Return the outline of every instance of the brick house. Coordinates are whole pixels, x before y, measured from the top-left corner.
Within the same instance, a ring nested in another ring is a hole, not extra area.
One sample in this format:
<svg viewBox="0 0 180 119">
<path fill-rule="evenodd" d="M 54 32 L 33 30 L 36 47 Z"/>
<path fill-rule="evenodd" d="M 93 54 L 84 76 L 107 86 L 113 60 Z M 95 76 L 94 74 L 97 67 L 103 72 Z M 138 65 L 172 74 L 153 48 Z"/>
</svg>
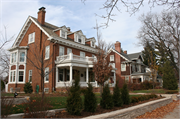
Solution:
<svg viewBox="0 0 180 119">
<path fill-rule="evenodd" d="M 46 22 L 45 21 L 45 14 L 46 12 L 44 6 L 38 10 L 38 17 L 37 19 L 31 16 L 28 17 L 25 23 L 15 41 L 13 45 L 9 50 L 11 54 L 10 59 L 9 79 L 8 84 L 8 92 L 12 92 L 15 88 L 19 88 L 21 93 L 23 92 L 23 88 L 26 82 L 31 82 L 34 93 L 38 84 L 41 92 L 42 80 L 40 77 L 39 71 L 32 63 L 32 62 L 38 65 L 38 62 L 41 62 L 42 56 L 44 56 L 43 58 L 44 62 L 47 67 L 45 67 L 45 73 L 47 74 L 44 79 L 44 87 L 45 91 L 50 92 L 55 91 L 53 90 L 59 91 L 63 89 L 63 87 L 71 85 L 74 78 L 74 73 L 77 71 L 80 77 L 80 85 L 87 87 L 87 82 L 90 82 L 94 87 L 98 87 L 97 83 L 94 79 L 92 74 L 93 62 L 95 59 L 95 54 L 97 53 L 97 49 L 95 47 L 95 43 L 96 41 L 94 37 L 90 38 L 86 38 L 86 37 L 81 30 L 72 32 L 69 27 L 64 26 L 60 27 L 55 26 Z M 116 82 L 113 76 L 113 82 Z M 115 70 L 113 70 L 114 74 L 115 76 Z"/>
<path fill-rule="evenodd" d="M 143 64 L 143 59 L 142 54 L 140 51 L 139 53 L 127 54 L 127 51 L 122 52 L 121 49 L 121 43 L 118 41 L 116 41 L 115 45 L 115 49 L 111 48 L 112 49 L 109 49 L 108 53 L 110 60 L 112 66 L 117 69 L 116 72 L 116 80 L 119 80 L 119 84 L 117 84 L 121 87 L 125 82 L 128 83 L 128 82 L 135 83 L 139 83 L 144 81 L 145 80 L 149 80 L 150 76 L 150 73 L 146 72 L 146 68 L 147 66 Z"/>
<path fill-rule="evenodd" d="M 39 85 L 40 92 L 42 85 L 42 80 L 44 81 L 44 88 L 45 92 L 60 91 L 64 90 L 66 86 L 70 86 L 74 80 L 74 76 L 75 72 L 78 72 L 80 79 L 80 87 L 87 87 L 87 82 L 90 82 L 97 90 L 98 92 L 98 84 L 94 79 L 92 70 L 94 61 L 97 50 L 95 44 L 96 41 L 94 37 L 90 38 L 86 38 L 86 37 L 81 30 L 72 32 L 70 28 L 65 26 L 58 27 L 49 23 L 45 22 L 45 14 L 46 12 L 44 7 L 39 9 L 37 19 L 31 16 L 28 17 L 13 45 L 9 50 L 11 54 L 10 59 L 10 63 L 8 87 L 8 92 L 13 92 L 15 88 L 19 88 L 20 92 L 23 92 L 23 88 L 26 82 L 30 82 L 32 85 L 34 93 L 36 90 L 36 86 Z M 115 45 L 115 49 L 111 48 L 108 52 L 107 58 L 110 58 L 111 64 L 113 68 L 110 78 L 107 82 L 112 88 L 116 83 L 116 79 L 119 80 L 119 86 L 122 87 L 124 80 L 129 81 L 136 82 L 143 81 L 145 78 L 144 66 L 142 63 L 143 58 L 140 53 L 132 54 L 127 55 L 127 51 L 126 53 L 121 52 L 121 43 L 116 41 Z M 45 76 L 44 80 L 41 77 L 38 68 L 31 64 L 33 63 L 37 66 L 42 65 L 37 63 L 44 61 Z"/>
</svg>

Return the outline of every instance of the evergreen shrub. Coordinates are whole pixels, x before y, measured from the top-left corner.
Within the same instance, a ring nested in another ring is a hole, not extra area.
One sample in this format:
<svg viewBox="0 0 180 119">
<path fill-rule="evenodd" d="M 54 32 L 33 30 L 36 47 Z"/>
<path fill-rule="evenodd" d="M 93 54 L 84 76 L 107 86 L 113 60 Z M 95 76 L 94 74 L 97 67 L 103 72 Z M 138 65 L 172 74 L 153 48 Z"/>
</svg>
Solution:
<svg viewBox="0 0 180 119">
<path fill-rule="evenodd" d="M 32 86 L 30 82 L 27 82 L 24 87 L 24 91 L 26 94 L 29 93 L 31 94 L 33 91 Z"/>
<path fill-rule="evenodd" d="M 97 107 L 97 100 L 95 94 L 93 92 L 93 88 L 91 84 L 89 82 L 88 85 L 86 92 L 84 89 L 84 110 L 88 112 L 95 112 Z"/>
<path fill-rule="evenodd" d="M 113 98 L 114 106 L 118 107 L 122 106 L 123 102 L 122 101 L 120 88 L 118 87 L 118 83 L 116 83 L 116 84 L 113 91 Z"/>
<path fill-rule="evenodd" d="M 102 98 L 100 102 L 100 106 L 105 109 L 112 109 L 114 106 L 113 102 L 113 98 L 110 92 L 109 86 L 110 85 L 106 84 L 103 89 Z"/>
<path fill-rule="evenodd" d="M 72 115 L 81 115 L 82 110 L 83 106 L 82 100 L 80 96 L 81 92 L 79 82 L 80 81 L 78 73 L 75 73 L 75 80 L 72 84 L 71 89 L 70 87 L 70 92 L 66 101 L 67 101 L 67 112 L 71 114 Z"/>
<path fill-rule="evenodd" d="M 127 104 L 126 105 L 130 104 L 130 98 L 129 93 L 126 82 L 123 86 L 122 90 L 121 91 L 122 97 L 121 95 L 123 103 L 123 104 Z"/>
</svg>

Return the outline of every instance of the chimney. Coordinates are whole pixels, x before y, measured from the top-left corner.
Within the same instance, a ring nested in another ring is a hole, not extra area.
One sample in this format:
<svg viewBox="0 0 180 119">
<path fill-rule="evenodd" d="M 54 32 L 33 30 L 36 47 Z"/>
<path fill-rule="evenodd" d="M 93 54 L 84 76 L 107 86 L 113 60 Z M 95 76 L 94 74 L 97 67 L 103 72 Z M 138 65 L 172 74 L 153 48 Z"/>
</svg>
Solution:
<svg viewBox="0 0 180 119">
<path fill-rule="evenodd" d="M 115 50 L 119 52 L 120 54 L 121 52 L 121 43 L 118 41 L 116 41 L 115 46 Z"/>
<path fill-rule="evenodd" d="M 38 18 L 38 22 L 42 25 L 44 25 L 45 21 L 45 16 L 46 10 L 45 12 L 45 7 L 41 7 L 40 9 L 39 7 Z"/>
<path fill-rule="evenodd" d="M 71 30 L 70 27 L 67 27 L 67 30 L 70 31 Z"/>
<path fill-rule="evenodd" d="M 124 53 L 127 54 L 127 50 L 125 50 Z"/>
</svg>

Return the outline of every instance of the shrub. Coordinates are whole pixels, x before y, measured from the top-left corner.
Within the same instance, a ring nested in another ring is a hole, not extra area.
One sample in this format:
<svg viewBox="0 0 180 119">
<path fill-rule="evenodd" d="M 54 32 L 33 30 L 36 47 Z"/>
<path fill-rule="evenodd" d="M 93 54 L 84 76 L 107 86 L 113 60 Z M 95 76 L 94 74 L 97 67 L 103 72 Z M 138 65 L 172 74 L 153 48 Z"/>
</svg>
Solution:
<svg viewBox="0 0 180 119">
<path fill-rule="evenodd" d="M 176 90 L 169 90 L 164 93 L 169 94 L 175 94 L 179 92 Z"/>
<path fill-rule="evenodd" d="M 33 91 L 32 86 L 30 82 L 27 82 L 24 87 L 24 91 L 26 94 L 29 93 L 31 94 Z"/>
<path fill-rule="evenodd" d="M 70 90 L 67 100 L 67 112 L 71 114 L 72 115 L 81 115 L 82 110 L 83 106 L 82 100 L 80 96 L 81 92 L 79 82 L 80 81 L 78 73 L 75 73 L 75 80 L 72 85 L 70 89 Z"/>
<path fill-rule="evenodd" d="M 105 109 L 109 109 L 113 108 L 114 104 L 113 105 L 113 100 L 112 96 L 110 92 L 109 86 L 110 85 L 106 84 L 103 89 L 102 98 L 100 102 L 100 106 Z"/>
<path fill-rule="evenodd" d="M 148 100 L 153 98 L 157 98 L 158 96 L 154 94 L 149 94 L 151 95 L 144 95 L 136 97 L 132 97 L 131 99 L 131 103 L 136 103 L 140 101 Z"/>
<path fill-rule="evenodd" d="M 97 107 L 97 100 L 95 94 L 93 92 L 93 88 L 91 84 L 89 83 L 88 82 L 88 86 L 87 90 L 84 90 L 84 110 L 88 112 L 95 112 Z"/>
<path fill-rule="evenodd" d="M 121 92 L 122 96 L 121 95 L 123 103 L 123 104 L 127 104 L 126 105 L 130 104 L 130 99 L 129 92 L 127 88 L 127 86 L 128 85 L 124 84 Z"/>
<path fill-rule="evenodd" d="M 121 92 L 118 86 L 118 83 L 116 83 L 116 84 L 113 91 L 113 98 L 114 106 L 118 107 L 122 106 L 122 102 L 123 104 L 121 96 Z"/>
<path fill-rule="evenodd" d="M 51 108 L 51 104 L 50 106 L 48 98 L 44 96 L 42 100 L 42 97 L 38 96 L 31 96 L 27 103 L 25 103 L 24 110 L 25 114 L 24 112 L 26 118 L 43 118 L 47 117 L 48 112 L 47 110 Z"/>
<path fill-rule="evenodd" d="M 11 113 L 12 109 L 13 106 L 14 98 L 9 99 L 4 96 L 3 95 L 1 91 L 1 117 L 4 118 L 6 117 Z"/>
</svg>

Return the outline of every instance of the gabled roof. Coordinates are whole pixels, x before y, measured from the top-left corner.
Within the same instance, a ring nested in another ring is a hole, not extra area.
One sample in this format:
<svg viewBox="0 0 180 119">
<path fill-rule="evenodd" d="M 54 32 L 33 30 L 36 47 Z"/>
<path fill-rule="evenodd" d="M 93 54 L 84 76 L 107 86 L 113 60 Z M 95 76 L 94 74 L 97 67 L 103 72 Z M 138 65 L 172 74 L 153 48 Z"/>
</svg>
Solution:
<svg viewBox="0 0 180 119">
<path fill-rule="evenodd" d="M 109 49 L 107 54 L 108 54 L 112 51 L 116 53 L 122 57 L 122 58 L 126 60 L 126 61 L 123 62 L 132 62 L 132 60 L 135 60 L 133 59 L 137 60 L 139 57 L 140 55 L 143 60 L 142 53 L 141 52 L 129 54 L 124 54 L 126 53 L 122 52 L 121 53 L 116 50 L 112 48 L 111 48 Z"/>
<path fill-rule="evenodd" d="M 132 60 L 137 60 L 139 57 L 140 55 L 143 61 L 142 53 L 140 52 L 139 52 L 137 53 L 128 54 L 128 57 Z"/>
<path fill-rule="evenodd" d="M 31 24 L 32 23 L 33 23 L 40 29 L 45 33 L 46 36 L 47 34 L 48 40 L 54 40 L 61 43 L 66 43 L 64 44 L 69 45 L 77 48 L 80 49 L 87 50 L 85 51 L 97 52 L 94 48 L 80 44 L 70 40 L 59 37 L 54 31 L 55 30 L 59 28 L 60 28 L 62 27 L 58 27 L 49 23 L 45 22 L 44 25 L 41 25 L 36 18 L 35 18 L 31 16 L 29 16 L 26 21 L 16 39 L 13 45 L 9 50 L 11 50 L 15 48 L 16 47 L 18 47 L 23 38 L 26 33 L 28 29 Z M 77 31 L 75 32 L 79 32 L 83 34 L 81 30 Z"/>
</svg>

